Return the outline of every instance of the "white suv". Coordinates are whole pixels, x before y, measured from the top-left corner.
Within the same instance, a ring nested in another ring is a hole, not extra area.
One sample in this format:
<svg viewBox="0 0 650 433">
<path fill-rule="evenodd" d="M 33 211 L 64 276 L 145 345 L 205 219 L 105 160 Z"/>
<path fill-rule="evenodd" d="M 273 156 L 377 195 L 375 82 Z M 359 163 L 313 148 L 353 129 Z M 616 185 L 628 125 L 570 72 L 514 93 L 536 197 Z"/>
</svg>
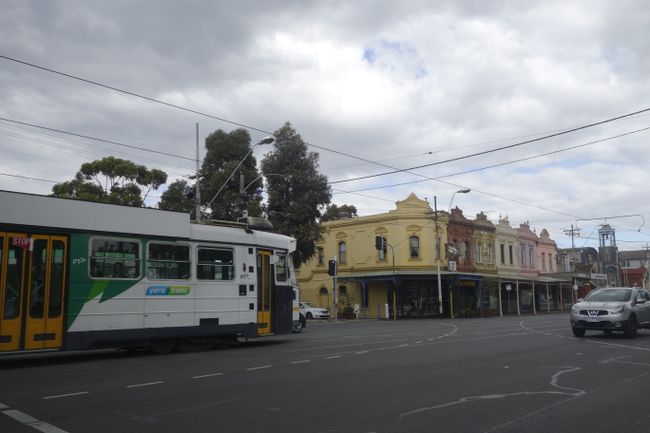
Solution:
<svg viewBox="0 0 650 433">
<path fill-rule="evenodd" d="M 300 310 L 304 315 L 308 319 L 329 319 L 329 310 L 325 308 L 317 307 L 307 302 L 300 302 Z"/>
<path fill-rule="evenodd" d="M 598 330 L 608 333 L 615 331 L 621 331 L 628 337 L 635 337 L 639 328 L 650 328 L 650 293 L 646 290 L 638 288 L 618 287 L 602 288 L 591 291 L 583 300 L 579 300 L 571 309 L 570 318 L 573 334 L 577 337 L 583 337 L 586 330 Z"/>
</svg>

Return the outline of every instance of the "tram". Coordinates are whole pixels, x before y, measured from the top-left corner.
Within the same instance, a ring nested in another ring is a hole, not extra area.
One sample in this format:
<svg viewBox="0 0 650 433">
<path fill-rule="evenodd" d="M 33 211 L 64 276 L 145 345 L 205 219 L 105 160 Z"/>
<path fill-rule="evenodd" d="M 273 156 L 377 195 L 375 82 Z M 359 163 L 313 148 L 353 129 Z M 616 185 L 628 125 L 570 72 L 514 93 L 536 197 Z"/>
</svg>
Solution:
<svg viewBox="0 0 650 433">
<path fill-rule="evenodd" d="M 77 350 L 107 347 L 135 348 L 148 346 L 161 353 L 170 351 L 181 341 L 212 341 L 291 333 L 298 318 L 295 279 L 291 258 L 296 246 L 293 238 L 256 229 L 246 224 L 196 224 L 191 222 L 188 214 L 64 199 L 5 191 L 0 191 L 0 353 L 52 350 Z"/>
</svg>

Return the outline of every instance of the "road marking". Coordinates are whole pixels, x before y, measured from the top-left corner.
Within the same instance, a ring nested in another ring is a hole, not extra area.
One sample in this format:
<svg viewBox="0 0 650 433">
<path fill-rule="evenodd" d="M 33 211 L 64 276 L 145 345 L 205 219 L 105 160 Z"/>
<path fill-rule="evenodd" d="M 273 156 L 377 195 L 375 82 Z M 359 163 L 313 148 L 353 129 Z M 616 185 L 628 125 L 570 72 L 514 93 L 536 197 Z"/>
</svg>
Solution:
<svg viewBox="0 0 650 433">
<path fill-rule="evenodd" d="M 331 356 L 324 358 L 327 359 L 335 359 L 343 357 L 343 355 L 333 355 L 335 356 Z"/>
<path fill-rule="evenodd" d="M 424 342 L 421 340 L 417 341 L 416 340 L 415 344 L 420 344 Z"/>
<path fill-rule="evenodd" d="M 210 373 L 212 374 L 207 374 L 195 376 L 191 377 L 194 379 L 197 379 L 210 377 L 219 376 L 223 374 L 224 373 Z"/>
<path fill-rule="evenodd" d="M 297 364 L 308 363 L 312 361 L 310 360 L 301 360 L 297 361 L 292 361 L 289 363 L 293 364 Z"/>
<path fill-rule="evenodd" d="M 366 350 L 365 351 L 361 351 L 355 352 L 355 355 L 358 355 L 368 353 L 370 352 Z"/>
<path fill-rule="evenodd" d="M 7 409 L 10 408 L 2 403 L 0 403 L 0 410 L 3 409 Z"/>
<path fill-rule="evenodd" d="M 632 377 L 628 379 L 623 380 L 624 384 L 626 382 L 629 382 L 640 378 L 648 375 L 650 373 L 642 373 L 642 374 Z"/>
<path fill-rule="evenodd" d="M 264 366 L 253 367 L 247 368 L 247 371 L 254 371 L 263 369 L 267 369 L 273 367 L 270 365 L 262 365 Z"/>
<path fill-rule="evenodd" d="M 603 342 L 599 341 L 590 340 L 586 340 L 587 342 L 592 343 L 604 345 L 608 346 L 617 347 L 635 350 L 646 351 L 650 351 L 650 348 L 647 347 L 631 346 L 623 344 L 619 344 Z"/>
<path fill-rule="evenodd" d="M 154 382 L 150 382 L 146 383 L 136 384 L 126 386 L 126 388 L 135 388 L 149 386 L 161 384 L 165 383 L 162 381 L 156 381 Z"/>
<path fill-rule="evenodd" d="M 50 396 L 46 396 L 42 398 L 45 400 L 52 399 L 69 397 L 82 395 L 89 394 L 89 392 L 85 391 L 81 392 L 73 393 L 58 395 Z"/>
<path fill-rule="evenodd" d="M 10 417 L 19 422 L 35 429 L 44 433 L 67 433 L 67 432 L 52 425 L 48 423 L 41 421 L 26 414 L 20 411 L 11 409 L 2 411 L 2 413 Z"/>
</svg>

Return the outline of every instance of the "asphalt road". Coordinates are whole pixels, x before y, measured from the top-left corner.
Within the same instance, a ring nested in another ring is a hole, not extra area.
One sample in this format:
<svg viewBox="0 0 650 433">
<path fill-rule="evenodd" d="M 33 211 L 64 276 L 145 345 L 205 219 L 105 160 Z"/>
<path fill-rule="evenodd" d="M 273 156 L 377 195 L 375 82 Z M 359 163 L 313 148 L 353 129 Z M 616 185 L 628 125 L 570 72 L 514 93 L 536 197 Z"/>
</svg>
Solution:
<svg viewBox="0 0 650 433">
<path fill-rule="evenodd" d="M 438 320 L 311 322 L 302 334 L 263 338 L 235 347 L 161 355 L 113 351 L 0 357 L 0 432 L 92 433 L 169 432 L 277 433 L 374 432 L 445 432 L 616 433 L 650 431 L 650 330 L 641 330 L 636 340 L 593 332 L 580 340 L 572 336 L 566 313 L 506 318 Z"/>
</svg>

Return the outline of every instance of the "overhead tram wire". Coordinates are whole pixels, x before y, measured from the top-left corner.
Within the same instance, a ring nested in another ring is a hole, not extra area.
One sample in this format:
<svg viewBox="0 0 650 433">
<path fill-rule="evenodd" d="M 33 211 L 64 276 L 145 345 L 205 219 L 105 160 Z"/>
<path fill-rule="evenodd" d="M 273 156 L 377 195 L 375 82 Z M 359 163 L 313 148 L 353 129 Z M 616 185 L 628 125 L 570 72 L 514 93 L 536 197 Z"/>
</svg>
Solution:
<svg viewBox="0 0 650 433">
<path fill-rule="evenodd" d="M 59 133 L 101 142 L 143 151 L 162 155 L 194 162 L 195 158 L 188 157 L 150 149 L 118 142 L 72 132 L 62 130 L 44 126 L 10 119 L 4 117 L 0 117 L 0 120 L 12 123 L 46 130 Z"/>
<path fill-rule="evenodd" d="M 585 129 L 619 120 L 639 114 L 650 111 L 650 107 L 635 112 L 584 125 L 559 132 L 532 139 L 519 142 L 509 145 L 467 155 L 457 157 L 422 165 L 401 169 L 396 169 L 392 171 L 370 175 L 362 176 L 348 179 L 344 179 L 328 182 L 331 184 L 335 184 L 368 179 L 397 173 L 408 172 L 414 170 L 457 161 L 473 157 L 513 148 L 563 135 Z"/>
<path fill-rule="evenodd" d="M 374 187 L 366 188 L 350 191 L 348 193 L 374 190 L 425 182 L 430 181 L 436 181 L 441 179 L 485 170 L 498 167 L 504 166 L 535 159 L 546 156 L 580 148 L 599 143 L 650 130 L 650 127 L 643 128 L 609 137 L 588 142 L 553 151 L 517 159 L 507 161 L 491 165 L 463 171 L 434 177 L 395 184 L 385 185 Z"/>
<path fill-rule="evenodd" d="M 0 135 L 12 138 L 13 143 L 22 142 L 28 145 L 47 146 L 54 146 L 63 152 L 68 152 L 77 155 L 84 155 L 90 158 L 97 158 L 99 151 L 107 152 L 108 149 L 101 147 L 93 149 L 80 149 L 76 148 L 83 143 L 70 142 L 58 143 L 53 143 L 49 141 L 41 141 L 43 138 L 36 138 L 28 136 L 22 136 L 0 130 Z M 173 164 L 168 164 L 160 161 L 142 157 L 124 152 L 116 152 L 118 153 L 128 155 L 135 158 L 151 161 L 158 165 L 155 168 L 173 167 L 172 170 L 166 169 L 164 170 L 167 174 L 179 177 L 188 177 L 187 173 L 182 173 L 176 170 L 184 168 Z M 21 152 L 14 149 L 4 149 L 7 151 L 53 162 L 68 165 L 70 161 L 65 161 L 52 158 L 30 152 Z M 57 141 L 61 138 L 54 137 Z M 0 147 L 5 147 L 1 142 Z M 26 150 L 25 145 L 21 149 Z M 36 149 L 29 148 L 31 151 Z"/>
<path fill-rule="evenodd" d="M 29 180 L 33 180 L 42 182 L 53 183 L 59 183 L 59 181 L 55 181 L 53 180 L 34 177 L 27 176 L 8 173 L 0 172 L 0 176 L 4 176 L 17 178 Z"/>
<path fill-rule="evenodd" d="M 481 152 L 421 166 L 404 169 L 400 169 L 371 160 L 307 142 L 304 142 L 310 146 L 337 154 L 388 168 L 395 171 L 386 173 L 332 182 L 329 184 L 346 182 L 396 173 L 403 172 L 422 177 L 429 177 L 421 174 L 409 172 L 411 170 L 441 164 L 484 154 L 518 146 L 554 137 L 568 133 L 626 118 L 650 111 L 650 108 L 645 109 L 597 122 L 569 129 L 565 131 L 510 145 L 488 151 Z M 266 134 L 272 134 L 271 132 L 255 127 L 198 111 L 143 95 L 121 89 L 101 83 L 76 76 L 0 54 L 1 58 L 48 72 L 132 96 L 177 109 L 220 121 L 226 123 Z M 499 198 L 516 202 L 548 211 L 575 217 L 558 211 L 554 211 L 527 203 L 480 191 L 474 188 L 473 191 Z M 447 181 L 435 180 L 456 187 L 460 186 Z"/>
<path fill-rule="evenodd" d="M 408 158 L 418 156 L 424 156 L 455 151 L 462 149 L 478 147 L 490 144 L 494 144 L 506 142 L 513 140 L 518 140 L 531 137 L 538 137 L 540 136 L 563 131 L 570 128 L 561 128 L 535 133 L 522 135 L 503 139 L 499 139 L 453 147 L 449 146 L 442 147 L 437 149 L 407 156 L 402 156 L 376 161 L 378 163 L 388 161 Z M 358 167 L 368 163 L 361 163 L 345 166 L 336 167 L 328 169 L 328 172 L 341 170 L 342 169 Z M 650 116 L 650 113 L 643 113 L 631 116 L 625 119 L 627 120 Z M 413 175 L 417 173 L 409 173 Z"/>
<path fill-rule="evenodd" d="M 428 179 L 414 181 L 392 185 L 349 191 L 334 189 L 336 194 L 349 194 L 382 200 L 388 200 L 364 194 L 360 194 L 360 192 L 397 186 L 399 186 L 431 180 L 447 184 L 459 188 L 465 188 L 465 186 L 448 182 L 442 180 L 442 178 L 454 176 L 467 173 L 519 162 L 531 159 L 581 147 L 621 137 L 648 130 L 650 127 L 632 131 L 603 139 L 581 144 L 564 149 L 558 150 L 535 156 L 506 162 L 485 167 Z M 559 211 L 547 208 L 537 205 L 506 197 L 472 188 L 472 191 L 481 194 L 527 206 L 553 213 L 574 218 L 578 218 L 576 216 Z"/>
<path fill-rule="evenodd" d="M 176 174 L 184 177 L 188 177 L 184 174 L 179 174 L 176 170 L 181 170 L 190 171 L 194 169 L 174 163 L 151 158 L 124 151 L 112 149 L 99 145 L 94 145 L 87 141 L 68 140 L 63 137 L 52 134 L 40 133 L 36 130 L 20 126 L 18 131 L 2 129 L 0 124 L 0 135 L 11 138 L 25 143 L 46 146 L 55 146 L 59 149 L 74 153 L 78 155 L 85 155 L 91 158 L 95 158 L 99 156 L 104 155 L 108 152 L 127 156 L 135 161 L 145 161 L 148 165 L 153 163 L 158 168 L 164 168 L 168 174 Z"/>
<path fill-rule="evenodd" d="M 0 58 L 18 63 L 27 66 L 76 80 L 131 96 L 139 98 L 204 117 L 210 118 L 225 123 L 244 128 L 253 131 L 260 132 L 267 135 L 273 135 L 273 133 L 256 127 L 199 111 L 143 95 L 91 80 L 65 73 L 49 68 L 0 54 Z M 371 160 L 307 142 L 304 142 L 309 146 L 343 156 L 378 165 L 388 168 L 394 168 Z"/>
<path fill-rule="evenodd" d="M 410 172 L 410 170 L 435 165 L 467 158 L 504 149 L 510 148 L 538 141 L 583 129 L 626 118 L 650 111 L 650 107 L 646 109 L 598 122 L 570 129 L 557 133 L 518 143 L 489 151 L 482 152 L 422 166 L 404 169 L 398 169 L 392 166 L 361 157 L 318 145 L 308 142 L 304 142 L 309 146 L 336 154 L 348 157 L 394 170 L 392 172 L 357 178 L 337 181 L 330 183 L 339 183 L 396 173 L 405 172 L 422 177 L 428 177 L 417 173 Z M 254 131 L 272 135 L 272 132 L 239 122 L 234 121 L 217 116 L 205 113 L 175 104 L 129 91 L 95 81 L 79 77 L 42 66 L 0 54 L 0 58 L 34 68 L 104 88 L 187 112 L 209 118 Z"/>
</svg>

